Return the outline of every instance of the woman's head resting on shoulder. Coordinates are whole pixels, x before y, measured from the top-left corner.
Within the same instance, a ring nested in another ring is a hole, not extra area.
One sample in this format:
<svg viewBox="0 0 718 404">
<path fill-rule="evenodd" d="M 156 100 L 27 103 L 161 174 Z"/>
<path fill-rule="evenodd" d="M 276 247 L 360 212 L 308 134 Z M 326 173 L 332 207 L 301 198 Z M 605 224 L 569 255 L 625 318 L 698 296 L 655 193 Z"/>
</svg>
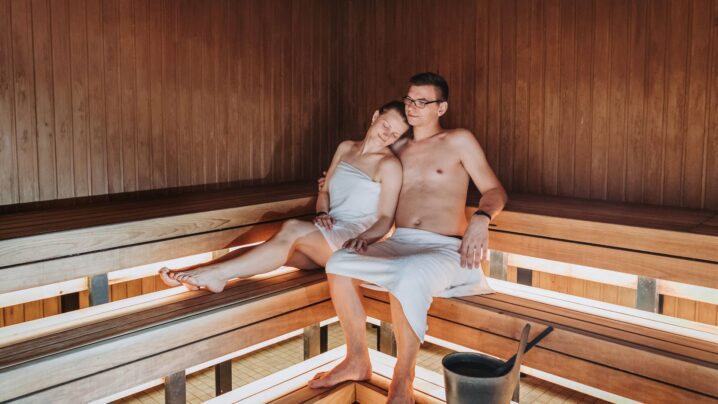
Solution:
<svg viewBox="0 0 718 404">
<path fill-rule="evenodd" d="M 390 146 L 405 134 L 410 128 L 405 111 L 405 105 L 400 101 L 393 100 L 387 103 L 374 112 L 371 124 L 367 132 L 367 140 L 380 144 L 386 147 Z"/>
</svg>

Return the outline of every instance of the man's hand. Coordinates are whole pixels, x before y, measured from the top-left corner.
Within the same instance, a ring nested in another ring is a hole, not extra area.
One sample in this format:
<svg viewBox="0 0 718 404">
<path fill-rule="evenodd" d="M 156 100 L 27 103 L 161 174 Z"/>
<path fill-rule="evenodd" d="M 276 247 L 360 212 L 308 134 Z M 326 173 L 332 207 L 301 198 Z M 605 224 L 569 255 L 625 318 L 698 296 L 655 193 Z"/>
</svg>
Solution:
<svg viewBox="0 0 718 404">
<path fill-rule="evenodd" d="M 489 219 L 481 215 L 474 215 L 471 219 L 468 227 L 464 235 L 459 251 L 461 255 L 461 266 L 470 269 L 480 268 L 481 261 L 488 259 L 488 232 Z"/>
<path fill-rule="evenodd" d="M 360 237 L 356 237 L 348 240 L 343 244 L 342 248 L 348 249 L 357 252 L 361 252 L 366 251 L 368 244 L 367 240 Z"/>
<path fill-rule="evenodd" d="M 323 171 L 322 174 L 322 175 L 317 181 L 318 186 L 318 190 L 321 191 L 326 181 L 326 179 L 327 171 Z"/>
<path fill-rule="evenodd" d="M 336 221 L 333 217 L 326 213 L 321 213 L 317 215 L 316 215 L 314 219 L 314 223 L 325 229 L 330 230 L 332 229 L 333 225 Z"/>
</svg>

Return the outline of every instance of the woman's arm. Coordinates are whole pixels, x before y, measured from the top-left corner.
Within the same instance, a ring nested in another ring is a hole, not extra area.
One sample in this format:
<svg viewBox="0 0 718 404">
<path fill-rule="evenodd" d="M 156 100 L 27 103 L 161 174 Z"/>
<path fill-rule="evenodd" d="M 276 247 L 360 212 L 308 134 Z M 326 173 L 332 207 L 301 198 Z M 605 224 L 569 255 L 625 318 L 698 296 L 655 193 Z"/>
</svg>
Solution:
<svg viewBox="0 0 718 404">
<path fill-rule="evenodd" d="M 348 248 L 358 251 L 364 250 L 366 246 L 382 239 L 389 231 L 392 227 L 394 222 L 394 217 L 402 184 L 402 168 L 401 164 L 397 158 L 392 156 L 384 159 L 380 162 L 379 173 L 379 180 L 381 183 L 381 187 L 378 206 L 378 220 L 369 228 L 355 238 L 349 240 L 345 243 L 344 248 Z"/>
<path fill-rule="evenodd" d="M 325 228 L 330 230 L 335 220 L 328 215 L 330 205 L 329 184 L 338 164 L 347 151 L 349 151 L 354 142 L 352 141 L 344 141 L 338 146 L 326 175 L 326 179 L 318 193 L 315 212 L 317 213 L 317 216 L 314 222 Z"/>
</svg>

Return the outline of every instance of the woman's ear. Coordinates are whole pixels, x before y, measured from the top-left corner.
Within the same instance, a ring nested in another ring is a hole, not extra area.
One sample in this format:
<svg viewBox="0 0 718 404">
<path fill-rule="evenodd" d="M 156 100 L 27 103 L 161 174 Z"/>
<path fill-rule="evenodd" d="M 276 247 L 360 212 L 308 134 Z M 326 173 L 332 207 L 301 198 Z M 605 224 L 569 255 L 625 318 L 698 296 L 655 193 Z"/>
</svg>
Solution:
<svg viewBox="0 0 718 404">
<path fill-rule="evenodd" d="M 371 124 L 374 124 L 376 120 L 377 120 L 380 115 L 380 114 L 379 110 L 376 110 L 373 115 L 371 122 Z"/>
</svg>

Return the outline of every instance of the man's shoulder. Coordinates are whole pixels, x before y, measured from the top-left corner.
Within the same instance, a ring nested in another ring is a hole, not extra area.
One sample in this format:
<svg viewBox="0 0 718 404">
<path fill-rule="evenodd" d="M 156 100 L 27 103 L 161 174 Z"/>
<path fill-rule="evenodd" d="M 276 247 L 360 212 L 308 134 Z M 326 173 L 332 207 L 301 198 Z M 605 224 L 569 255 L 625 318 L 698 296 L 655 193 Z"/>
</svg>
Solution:
<svg viewBox="0 0 718 404">
<path fill-rule="evenodd" d="M 474 134 L 469 130 L 465 128 L 446 129 L 445 137 L 453 147 L 462 147 L 476 144 L 477 140 Z"/>
</svg>

